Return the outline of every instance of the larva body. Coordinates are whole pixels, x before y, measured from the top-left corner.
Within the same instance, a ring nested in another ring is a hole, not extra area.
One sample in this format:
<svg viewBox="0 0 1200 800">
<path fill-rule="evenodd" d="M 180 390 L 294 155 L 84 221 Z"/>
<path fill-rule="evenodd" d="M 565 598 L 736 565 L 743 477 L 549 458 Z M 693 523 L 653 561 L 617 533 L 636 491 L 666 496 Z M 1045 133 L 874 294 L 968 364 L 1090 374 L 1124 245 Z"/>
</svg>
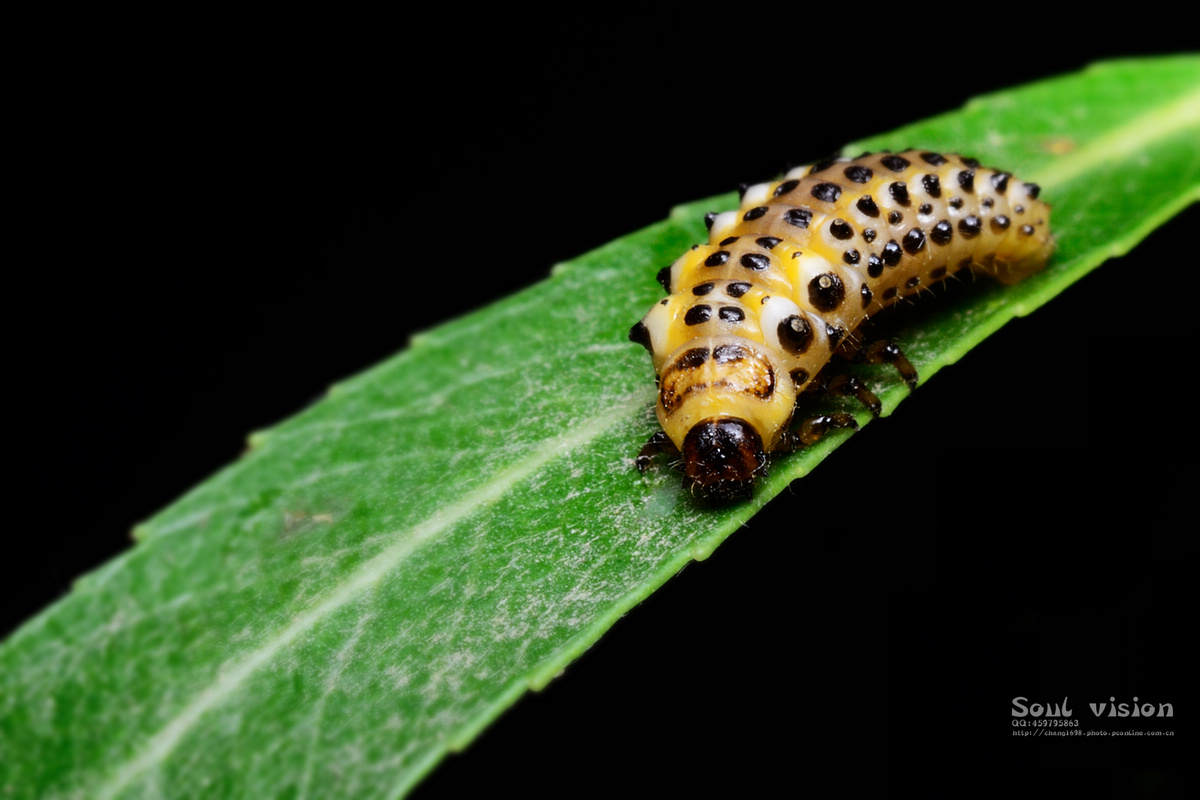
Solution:
<svg viewBox="0 0 1200 800">
<path fill-rule="evenodd" d="M 767 453 L 812 442 L 829 427 L 854 427 L 851 417 L 806 420 L 798 435 L 789 428 L 798 394 L 829 382 L 823 371 L 834 355 L 865 354 L 869 360 L 895 362 L 912 386 L 917 376 L 895 346 L 883 342 L 866 350 L 853 334 L 867 318 L 902 299 L 917 294 L 962 268 L 1013 283 L 1042 268 L 1054 247 L 1048 228 L 1049 207 L 1038 199 L 1038 187 L 960 156 L 914 150 L 833 160 L 794 169 L 780 181 L 748 187 L 739 211 L 709 216 L 710 244 L 694 247 L 658 276 L 671 296 L 654 305 L 629 334 L 651 352 L 659 386 L 657 414 L 663 432 L 651 440 L 637 461 L 643 470 L 654 452 L 676 449 L 681 454 L 687 483 L 712 499 L 732 499 L 750 494 L 755 477 L 764 472 Z M 856 383 L 842 393 L 875 399 Z"/>
</svg>

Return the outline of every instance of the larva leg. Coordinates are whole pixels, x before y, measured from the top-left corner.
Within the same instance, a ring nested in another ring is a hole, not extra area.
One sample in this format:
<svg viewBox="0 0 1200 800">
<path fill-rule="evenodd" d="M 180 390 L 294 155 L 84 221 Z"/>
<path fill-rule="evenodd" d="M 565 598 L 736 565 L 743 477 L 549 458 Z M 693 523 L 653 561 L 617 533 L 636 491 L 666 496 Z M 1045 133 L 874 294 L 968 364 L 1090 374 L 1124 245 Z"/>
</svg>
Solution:
<svg viewBox="0 0 1200 800">
<path fill-rule="evenodd" d="M 839 374 L 828 380 L 822 375 L 818 375 L 817 379 L 811 381 L 803 392 L 797 396 L 797 407 L 810 402 L 815 398 L 826 396 L 850 396 L 859 401 L 874 417 L 878 417 L 881 411 L 882 405 L 877 396 L 871 391 L 856 377 L 845 373 Z"/>
<path fill-rule="evenodd" d="M 652 435 L 640 451 L 634 462 L 637 469 L 640 473 L 645 473 L 655 456 L 661 453 L 668 453 L 673 458 L 679 458 L 681 455 L 678 449 L 664 431 L 659 431 Z"/>
<path fill-rule="evenodd" d="M 904 355 L 899 346 L 889 340 L 879 340 L 860 350 L 856 358 L 860 362 L 870 364 L 880 364 L 885 363 L 893 365 L 910 389 L 915 389 L 918 382 L 918 374 L 916 369 Z"/>
<path fill-rule="evenodd" d="M 877 396 L 863 385 L 859 378 L 846 374 L 840 374 L 827 383 L 827 389 L 830 394 L 836 396 L 852 396 L 866 407 L 874 417 L 878 417 L 882 407 L 881 402 Z"/>
<path fill-rule="evenodd" d="M 828 415 L 819 415 L 805 420 L 796 431 L 786 431 L 780 439 L 776 449 L 785 452 L 791 452 L 816 443 L 831 430 L 840 429 L 858 430 L 858 424 L 852 415 L 845 413 L 837 413 Z"/>
</svg>

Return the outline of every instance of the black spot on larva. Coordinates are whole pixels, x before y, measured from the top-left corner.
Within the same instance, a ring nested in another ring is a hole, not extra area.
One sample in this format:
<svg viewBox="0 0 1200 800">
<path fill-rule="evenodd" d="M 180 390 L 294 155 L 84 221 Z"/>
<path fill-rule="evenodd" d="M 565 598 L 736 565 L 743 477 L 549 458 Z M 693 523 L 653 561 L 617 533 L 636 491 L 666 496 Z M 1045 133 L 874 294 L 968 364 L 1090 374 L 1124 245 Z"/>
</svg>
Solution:
<svg viewBox="0 0 1200 800">
<path fill-rule="evenodd" d="M 853 165 L 845 168 L 844 173 L 847 179 L 855 183 L 867 183 L 873 178 L 873 172 L 870 168 L 859 165 Z"/>
<path fill-rule="evenodd" d="M 925 233 L 919 228 L 913 228 L 903 237 L 903 248 L 909 255 L 915 255 L 924 249 L 926 241 Z"/>
<path fill-rule="evenodd" d="M 784 349 L 794 354 L 801 354 L 807 351 L 813 340 L 813 332 L 810 324 L 805 318 L 797 315 L 791 315 L 780 322 L 777 328 L 777 334 L 780 342 Z"/>
<path fill-rule="evenodd" d="M 910 166 L 910 162 L 906 159 L 898 155 L 888 155 L 881 159 L 882 165 L 895 172 L 902 172 Z"/>
<path fill-rule="evenodd" d="M 743 310 L 735 306 L 723 306 L 718 310 L 718 315 L 721 320 L 725 322 L 742 322 L 745 318 L 745 314 Z"/>
<path fill-rule="evenodd" d="M 648 329 L 641 320 L 631 327 L 629 334 L 629 340 L 633 342 L 641 345 L 652 352 L 651 342 Z"/>
<path fill-rule="evenodd" d="M 737 236 L 732 236 L 722 240 L 719 244 L 720 247 L 726 247 L 737 241 L 739 237 Z"/>
<path fill-rule="evenodd" d="M 707 212 L 704 216 L 704 221 L 706 228 L 711 230 L 713 224 L 715 220 L 718 215 L 714 212 Z"/>
<path fill-rule="evenodd" d="M 975 173 L 974 169 L 967 169 L 959 172 L 957 176 L 957 181 L 959 186 L 965 193 L 970 194 L 974 192 L 974 185 Z"/>
<path fill-rule="evenodd" d="M 789 374 L 796 386 L 799 387 L 808 381 L 809 377 L 809 373 L 805 370 L 801 368 L 792 369 Z"/>
<path fill-rule="evenodd" d="M 659 302 L 659 305 L 666 306 L 669 304 L 669 298 L 665 298 Z"/>
<path fill-rule="evenodd" d="M 857 201 L 856 206 L 860 212 L 869 217 L 876 218 L 880 215 L 880 211 L 877 205 L 871 195 L 864 195 Z"/>
<path fill-rule="evenodd" d="M 870 277 L 877 278 L 883 273 L 883 261 L 878 255 L 872 254 L 868 258 L 868 273 Z"/>
<path fill-rule="evenodd" d="M 801 228 L 807 228 L 812 218 L 813 212 L 806 208 L 793 208 L 786 212 L 784 216 L 784 221 L 793 226 Z"/>
<path fill-rule="evenodd" d="M 868 243 L 873 242 L 877 234 L 875 230 L 870 228 L 862 230 L 862 236 L 864 240 Z"/>
<path fill-rule="evenodd" d="M 740 261 L 741 266 L 747 269 L 758 271 L 762 271 L 768 269 L 771 263 L 769 257 L 758 253 L 748 253 L 741 256 Z"/>
<path fill-rule="evenodd" d="M 818 162 L 812 166 L 808 174 L 811 175 L 825 170 L 839 163 L 837 158 L 830 158 Z"/>
<path fill-rule="evenodd" d="M 932 152 L 925 152 L 920 155 L 921 159 L 933 166 L 939 166 L 947 163 L 947 159 L 943 155 Z"/>
<path fill-rule="evenodd" d="M 898 225 L 903 222 L 903 214 L 898 211 L 891 211 L 888 215 L 887 219 L 890 225 Z"/>
<path fill-rule="evenodd" d="M 1027 236 L 1034 234 L 1034 230 L 1033 226 L 1029 225 L 1025 225 L 1020 228 L 1020 234 Z"/>
<path fill-rule="evenodd" d="M 981 164 L 977 159 L 967 157 L 963 157 L 962 160 L 964 164 L 968 167 L 972 169 L 976 169 L 980 168 Z"/>
<path fill-rule="evenodd" d="M 691 308 L 686 312 L 684 320 L 686 325 L 691 326 L 701 324 L 710 320 L 712 314 L 712 310 L 710 306 L 706 304 L 699 304 Z"/>
<path fill-rule="evenodd" d="M 948 220 L 944 220 L 937 223 L 930 231 L 930 238 L 936 245 L 946 245 L 953 239 L 953 229 L 951 224 Z"/>
<path fill-rule="evenodd" d="M 998 233 L 1005 231 L 1009 228 L 1011 221 L 1006 215 L 998 215 L 991 219 L 990 226 L 993 232 Z"/>
<path fill-rule="evenodd" d="M 739 200 L 743 198 L 750 185 L 750 184 L 743 182 L 738 184 L 737 189 Z"/>
<path fill-rule="evenodd" d="M 1026 183 L 1024 186 L 1030 199 L 1037 199 L 1040 193 L 1040 186 L 1034 183 Z"/>
<path fill-rule="evenodd" d="M 937 175 L 933 174 L 927 174 L 922 176 L 921 181 L 923 189 L 930 197 L 937 198 L 941 197 L 941 188 L 940 181 Z"/>
<path fill-rule="evenodd" d="M 671 265 L 661 269 L 656 275 L 656 279 L 664 289 L 665 291 L 670 292 Z"/>
<path fill-rule="evenodd" d="M 778 197 L 784 194 L 790 193 L 792 191 L 799 185 L 800 181 L 795 179 L 791 180 L 788 180 L 780 184 L 775 190 L 773 194 L 774 197 Z"/>
<path fill-rule="evenodd" d="M 873 293 L 867 284 L 863 283 L 860 290 L 861 304 L 863 309 L 867 308 L 873 299 Z"/>
<path fill-rule="evenodd" d="M 855 265 L 859 263 L 860 259 L 860 252 L 856 249 L 851 249 L 843 252 L 843 260 L 846 264 Z"/>
<path fill-rule="evenodd" d="M 941 266 L 931 271 L 930 276 L 933 281 L 938 281 L 945 277 L 947 273 L 947 267 Z"/>
<path fill-rule="evenodd" d="M 707 348 L 694 348 L 686 351 L 680 356 L 676 360 L 672 366 L 675 370 L 689 370 L 697 368 L 703 365 L 708 359 L 711 351 Z"/>
<path fill-rule="evenodd" d="M 1022 205 L 1019 204 L 1014 206 L 1014 212 L 1018 215 L 1023 215 L 1027 209 Z"/>
<path fill-rule="evenodd" d="M 812 279 L 808 285 L 808 298 L 812 306 L 821 311 L 828 312 L 835 310 L 843 301 L 845 294 L 844 287 L 839 277 L 830 273 L 824 273 Z"/>
<path fill-rule="evenodd" d="M 851 238 L 854 232 L 851 226 L 843 219 L 837 218 L 831 222 L 829 230 L 833 237 L 839 240 L 845 240 Z"/>
<path fill-rule="evenodd" d="M 769 236 L 763 236 L 756 239 L 756 244 L 765 249 L 770 250 L 777 246 L 782 241 L 780 238 Z"/>
<path fill-rule="evenodd" d="M 994 173 L 991 177 L 991 181 L 996 191 L 1001 194 L 1005 193 L 1007 188 L 1010 175 L 1006 173 Z"/>
<path fill-rule="evenodd" d="M 921 281 L 919 276 L 913 276 L 908 278 L 905 284 L 905 288 L 911 289 L 916 287 L 920 285 Z"/>
<path fill-rule="evenodd" d="M 752 221 L 760 218 L 766 214 L 769 209 L 765 206 L 759 206 L 749 210 L 744 214 L 743 219 L 745 221 Z"/>
<path fill-rule="evenodd" d="M 888 288 L 883 292 L 882 296 L 884 300 L 891 300 L 895 298 L 898 292 L 897 288 L 893 286 Z"/>
<path fill-rule="evenodd" d="M 840 197 L 842 190 L 839 184 L 824 182 L 816 185 L 812 188 L 811 193 L 813 197 L 824 202 L 835 203 Z"/>
<path fill-rule="evenodd" d="M 968 215 L 960 220 L 958 224 L 959 233 L 967 239 L 974 238 L 980 234 L 982 222 L 979 216 L 973 215 Z"/>
<path fill-rule="evenodd" d="M 889 193 L 896 203 L 904 207 L 908 207 L 911 203 L 910 197 L 907 186 L 903 181 L 897 181 L 888 186 Z"/>
<path fill-rule="evenodd" d="M 963 205 L 963 201 L 961 197 L 954 196 L 949 201 L 950 207 L 954 209 L 961 209 Z"/>
<path fill-rule="evenodd" d="M 709 294 L 714 289 L 715 285 L 713 282 L 705 282 L 692 288 L 692 293 L 697 296 L 703 296 Z"/>
<path fill-rule="evenodd" d="M 745 348 L 737 344 L 732 343 L 728 343 L 717 346 L 712 352 L 713 360 L 720 364 L 725 364 L 737 362 L 747 358 L 750 354 Z"/>
<path fill-rule="evenodd" d="M 896 267 L 900 262 L 903 254 L 900 245 L 894 240 L 890 240 L 884 247 L 882 251 L 882 259 L 885 264 L 890 267 Z"/>
<path fill-rule="evenodd" d="M 730 297 L 737 298 L 742 297 L 751 287 L 753 285 L 747 282 L 737 281 L 729 283 L 726 287 L 726 292 Z"/>
<path fill-rule="evenodd" d="M 844 328 L 827 323 L 826 326 L 826 334 L 829 340 L 829 346 L 834 349 L 845 336 L 846 332 Z"/>
<path fill-rule="evenodd" d="M 728 260 L 730 256 L 729 252 L 725 250 L 720 250 L 709 255 L 704 262 L 705 266 L 710 267 L 716 267 L 724 265 Z"/>
<path fill-rule="evenodd" d="M 993 207 L 995 202 L 994 198 L 990 197 L 987 197 L 982 200 L 982 206 L 989 209 Z"/>
<path fill-rule="evenodd" d="M 925 203 L 920 206 L 918 210 L 919 215 L 927 216 L 932 214 L 933 208 L 931 204 Z"/>
</svg>

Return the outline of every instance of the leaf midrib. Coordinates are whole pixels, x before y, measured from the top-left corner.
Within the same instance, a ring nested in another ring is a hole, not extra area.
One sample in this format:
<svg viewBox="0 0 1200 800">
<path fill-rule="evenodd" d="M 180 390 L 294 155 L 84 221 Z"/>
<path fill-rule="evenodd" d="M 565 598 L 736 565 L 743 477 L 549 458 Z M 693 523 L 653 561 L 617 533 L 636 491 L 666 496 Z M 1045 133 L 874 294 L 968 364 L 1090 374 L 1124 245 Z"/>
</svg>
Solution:
<svg viewBox="0 0 1200 800">
<path fill-rule="evenodd" d="M 1059 186 L 1068 183 L 1100 166 L 1129 159 L 1142 148 L 1159 139 L 1166 138 L 1189 127 L 1200 126 L 1200 89 L 1173 102 L 1165 104 L 1152 112 L 1111 130 L 1070 153 L 1056 159 L 1030 175 L 1034 181 L 1051 186 Z"/>
<path fill-rule="evenodd" d="M 643 403 L 641 394 L 625 397 L 614 406 L 613 413 L 540 443 L 524 458 L 494 475 L 489 481 L 417 525 L 390 533 L 396 542 L 343 579 L 319 603 L 293 616 L 288 625 L 250 652 L 242 654 L 235 662 L 224 665 L 215 681 L 203 690 L 168 723 L 145 742 L 139 753 L 114 769 L 95 795 L 99 798 L 114 798 L 134 780 L 168 755 L 185 735 L 206 713 L 234 695 L 248 679 L 286 647 L 323 620 L 350 604 L 424 545 L 437 539 L 439 535 L 476 514 L 481 514 L 518 484 L 529 479 L 553 460 L 575 451 L 640 409 Z"/>
</svg>

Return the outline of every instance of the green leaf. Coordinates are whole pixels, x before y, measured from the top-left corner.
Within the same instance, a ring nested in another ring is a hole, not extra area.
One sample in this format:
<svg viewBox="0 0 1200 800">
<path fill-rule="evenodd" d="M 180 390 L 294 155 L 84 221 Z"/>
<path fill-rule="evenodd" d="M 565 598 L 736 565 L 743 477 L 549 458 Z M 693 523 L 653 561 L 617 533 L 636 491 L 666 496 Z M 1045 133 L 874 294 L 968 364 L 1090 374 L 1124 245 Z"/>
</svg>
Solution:
<svg viewBox="0 0 1200 800">
<path fill-rule="evenodd" d="M 552 279 L 415 338 L 409 351 L 337 386 L 322 403 L 253 438 L 250 453 L 138 528 L 136 548 L 79 581 L 71 595 L 25 625 L 0 650 L 0 790 L 13 797 L 394 796 L 414 785 L 449 751 L 463 747 L 525 691 L 545 685 L 619 618 L 690 561 L 704 558 L 759 508 L 848 438 L 845 433 L 779 462 L 752 502 L 718 511 L 695 506 L 669 469 L 639 477 L 630 458 L 654 428 L 652 374 L 644 352 L 624 339 L 630 323 L 662 294 L 652 278 L 658 267 L 704 235 L 702 212 L 737 205 L 727 196 L 677 208 L 668 219 L 558 267 Z M 847 147 L 846 152 L 919 146 L 968 153 L 1043 185 L 1060 249 L 1049 269 L 1013 288 L 978 282 L 946 304 L 933 304 L 898 334 L 925 381 L 1015 316 L 1030 312 L 1109 257 L 1119 255 L 1200 195 L 1200 58 L 1105 63 L 1076 75 L 981 98 L 960 111 Z M 867 370 L 890 412 L 909 392 L 885 370 Z"/>
</svg>

